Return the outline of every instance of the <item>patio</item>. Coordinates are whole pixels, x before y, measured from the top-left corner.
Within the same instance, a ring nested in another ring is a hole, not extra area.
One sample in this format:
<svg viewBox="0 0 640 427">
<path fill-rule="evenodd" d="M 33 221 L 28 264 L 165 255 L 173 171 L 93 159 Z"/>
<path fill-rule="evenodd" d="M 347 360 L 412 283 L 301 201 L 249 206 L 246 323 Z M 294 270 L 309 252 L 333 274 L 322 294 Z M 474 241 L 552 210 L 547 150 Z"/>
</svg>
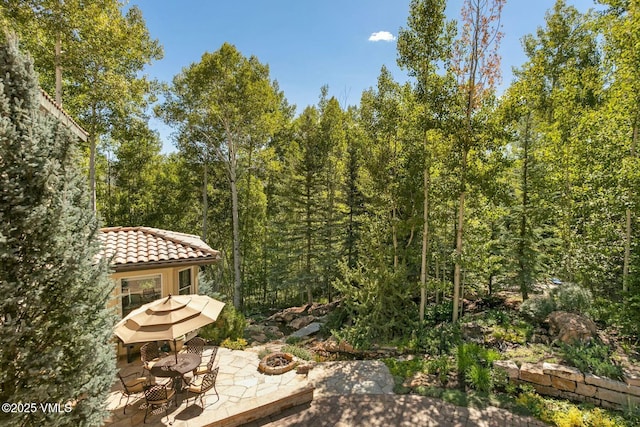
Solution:
<svg viewBox="0 0 640 427">
<path fill-rule="evenodd" d="M 288 408 L 310 402 L 313 398 L 313 389 L 305 375 L 299 375 L 293 370 L 281 375 L 264 375 L 258 371 L 259 358 L 255 351 L 236 351 L 223 348 L 218 348 L 215 366 L 220 368 L 216 383 L 219 401 L 216 397 L 214 390 L 207 392 L 204 399 L 204 411 L 200 406 L 200 400 L 196 404 L 191 394 L 187 405 L 187 393 L 180 393 L 177 398 L 177 408 L 171 403 L 168 420 L 163 409 L 158 409 L 148 415 L 146 426 L 165 426 L 172 422 L 174 426 L 236 426 L 263 418 Z M 122 414 L 126 397 L 120 403 L 121 393 L 121 381 L 115 381 L 108 399 L 107 405 L 112 414 L 105 425 L 112 427 L 137 426 L 142 425 L 145 412 L 145 400 L 142 393 L 138 399 L 131 399 L 126 414 Z M 118 366 L 122 375 L 143 371 L 141 362 L 139 358 L 130 363 L 120 359 Z M 211 354 L 212 348 L 206 347 L 202 358 L 206 358 Z"/>
</svg>

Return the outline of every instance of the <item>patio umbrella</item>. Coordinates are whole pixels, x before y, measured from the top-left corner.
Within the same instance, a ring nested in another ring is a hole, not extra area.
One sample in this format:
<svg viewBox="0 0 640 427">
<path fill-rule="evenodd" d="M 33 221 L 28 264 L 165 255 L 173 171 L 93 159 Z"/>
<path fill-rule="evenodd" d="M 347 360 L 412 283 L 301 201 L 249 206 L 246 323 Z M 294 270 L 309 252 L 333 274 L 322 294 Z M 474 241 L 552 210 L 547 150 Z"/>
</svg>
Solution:
<svg viewBox="0 0 640 427">
<path fill-rule="evenodd" d="M 171 295 L 144 305 L 134 310 L 114 326 L 114 334 L 126 344 L 164 340 L 174 340 L 174 349 L 176 339 L 196 329 L 214 322 L 217 318 L 225 304 L 208 296 L 200 295 Z"/>
</svg>

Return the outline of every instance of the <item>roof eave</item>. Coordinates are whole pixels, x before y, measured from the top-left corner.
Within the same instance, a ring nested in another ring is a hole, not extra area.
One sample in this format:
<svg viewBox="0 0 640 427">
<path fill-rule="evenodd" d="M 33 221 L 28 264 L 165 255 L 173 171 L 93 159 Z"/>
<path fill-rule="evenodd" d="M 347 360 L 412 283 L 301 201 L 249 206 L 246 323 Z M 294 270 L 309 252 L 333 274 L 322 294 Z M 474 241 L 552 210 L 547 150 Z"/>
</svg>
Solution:
<svg viewBox="0 0 640 427">
<path fill-rule="evenodd" d="M 116 273 L 132 271 L 147 270 L 157 268 L 163 268 L 181 266 L 186 267 L 196 265 L 208 265 L 213 264 L 220 260 L 220 256 L 215 257 L 191 258 L 158 261 L 142 262 L 112 265 L 111 267 Z"/>
</svg>

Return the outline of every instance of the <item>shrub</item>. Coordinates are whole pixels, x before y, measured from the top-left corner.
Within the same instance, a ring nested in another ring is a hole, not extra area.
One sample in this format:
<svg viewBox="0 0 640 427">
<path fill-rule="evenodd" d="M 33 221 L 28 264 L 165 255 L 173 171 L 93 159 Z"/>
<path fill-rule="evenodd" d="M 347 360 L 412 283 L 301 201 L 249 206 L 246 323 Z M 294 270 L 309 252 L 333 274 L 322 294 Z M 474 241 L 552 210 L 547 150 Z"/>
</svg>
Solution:
<svg viewBox="0 0 640 427">
<path fill-rule="evenodd" d="M 247 341 L 243 338 L 239 338 L 235 340 L 231 340 L 230 338 L 227 338 L 221 342 L 219 346 L 224 347 L 233 350 L 243 350 L 245 349 L 247 345 Z"/>
<path fill-rule="evenodd" d="M 593 298 L 590 291 L 578 285 L 572 284 L 563 284 L 555 292 L 556 309 L 563 311 L 581 314 L 590 310 L 593 302 Z"/>
<path fill-rule="evenodd" d="M 222 345 L 221 343 L 228 339 L 232 341 L 243 337 L 246 322 L 244 316 L 230 304 L 226 304 L 215 322 L 200 329 L 199 334 L 202 338 L 212 342 L 217 345 Z"/>
<path fill-rule="evenodd" d="M 300 342 L 303 339 L 300 337 L 294 336 L 290 336 L 285 339 L 286 344 L 294 345 Z"/>
<path fill-rule="evenodd" d="M 583 413 L 576 407 L 572 407 L 566 412 L 558 412 L 554 413 L 553 418 L 554 423 L 559 427 L 581 427 L 585 426 L 583 417 Z"/>
<path fill-rule="evenodd" d="M 487 393 L 493 389 L 493 377 L 492 366 L 493 362 L 500 359 L 500 354 L 494 350 L 485 348 L 475 343 L 465 343 L 458 346 L 457 353 L 457 365 L 459 378 L 462 385 L 467 385 L 473 389 Z"/>
<path fill-rule="evenodd" d="M 443 323 L 435 327 L 425 328 L 421 328 L 416 331 L 415 350 L 417 350 L 432 355 L 441 355 L 450 354 L 452 350 L 462 342 L 462 335 L 459 324 Z"/>
<path fill-rule="evenodd" d="M 523 388 L 523 390 L 516 399 L 516 404 L 528 413 L 537 418 L 547 422 L 551 421 L 545 400 L 545 399 L 538 395 L 533 389 Z"/>
<path fill-rule="evenodd" d="M 481 392 L 485 393 L 489 393 L 493 388 L 493 378 L 491 370 L 489 367 L 481 366 L 477 364 L 473 364 L 467 372 L 466 380 L 470 387 Z"/>
<path fill-rule="evenodd" d="M 382 360 L 388 368 L 391 374 L 395 377 L 400 377 L 403 381 L 408 378 L 413 377 L 416 373 L 428 371 L 428 366 L 426 361 L 418 358 L 409 360 L 400 360 L 392 358 L 386 358 Z"/>
<path fill-rule="evenodd" d="M 526 300 L 521 304 L 520 309 L 521 314 L 527 318 L 536 322 L 537 323 L 542 323 L 550 313 L 556 310 L 556 304 L 552 295 L 544 295 L 540 296 L 535 296 Z"/>
<path fill-rule="evenodd" d="M 436 359 L 431 361 L 428 368 L 429 373 L 438 375 L 438 379 L 442 384 L 446 384 L 448 381 L 448 375 L 451 367 L 449 357 L 444 354 Z"/>
<path fill-rule="evenodd" d="M 595 340 L 592 340 L 586 343 L 576 342 L 572 345 L 562 344 L 561 349 L 565 362 L 575 367 L 584 372 L 619 380 L 623 378 L 623 372 L 622 367 L 614 363 L 611 358 L 611 349 L 606 345 Z"/>
<path fill-rule="evenodd" d="M 452 318 L 453 308 L 453 303 L 450 301 L 446 301 L 446 302 L 434 305 L 426 306 L 424 315 L 426 323 L 433 325 L 448 321 Z"/>
<path fill-rule="evenodd" d="M 282 348 L 281 352 L 290 353 L 300 359 L 309 361 L 313 359 L 313 355 L 310 351 L 305 348 L 293 345 L 287 345 Z"/>
</svg>

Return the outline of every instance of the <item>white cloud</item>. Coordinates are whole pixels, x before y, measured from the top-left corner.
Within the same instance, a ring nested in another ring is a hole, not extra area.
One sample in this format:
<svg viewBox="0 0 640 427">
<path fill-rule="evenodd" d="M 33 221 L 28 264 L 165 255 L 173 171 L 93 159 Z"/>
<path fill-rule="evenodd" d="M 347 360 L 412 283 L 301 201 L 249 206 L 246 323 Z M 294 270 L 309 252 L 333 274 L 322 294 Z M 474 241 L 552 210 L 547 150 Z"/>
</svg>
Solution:
<svg viewBox="0 0 640 427">
<path fill-rule="evenodd" d="M 374 42 L 383 41 L 390 42 L 396 40 L 396 38 L 394 35 L 387 31 L 378 31 L 380 32 L 375 32 L 371 34 L 368 40 Z"/>
</svg>

